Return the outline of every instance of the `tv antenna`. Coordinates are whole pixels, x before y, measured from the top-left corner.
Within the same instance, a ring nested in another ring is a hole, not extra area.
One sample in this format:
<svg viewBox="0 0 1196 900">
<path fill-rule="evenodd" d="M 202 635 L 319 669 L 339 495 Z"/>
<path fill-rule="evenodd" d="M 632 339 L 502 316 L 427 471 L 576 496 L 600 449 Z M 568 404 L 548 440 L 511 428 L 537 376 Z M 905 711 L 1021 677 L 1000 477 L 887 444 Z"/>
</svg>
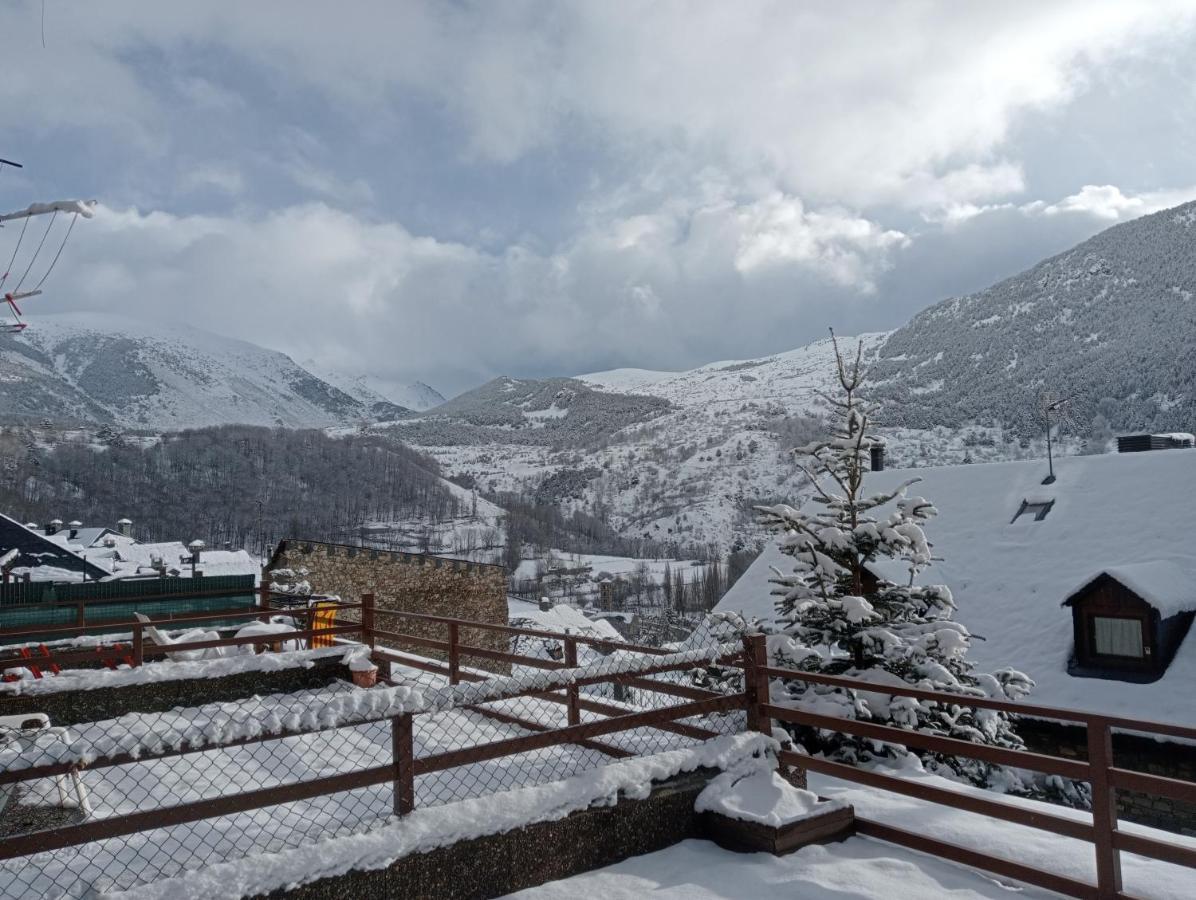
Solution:
<svg viewBox="0 0 1196 900">
<path fill-rule="evenodd" d="M 10 223 L 21 222 L 21 227 L 7 264 L 0 277 L 0 299 L 7 305 L 13 321 L 0 324 L 0 333 L 20 334 L 26 327 L 18 302 L 41 295 L 43 286 L 59 261 L 78 219 L 93 217 L 96 201 L 59 200 L 32 204 L 23 209 L 0 215 L 0 229 Z M 39 238 L 31 237 L 28 245 L 25 240 L 31 221 L 49 216 Z M 47 244 L 58 246 L 44 269 L 37 265 Z M 55 242 L 49 240 L 61 215 L 64 220 L 69 216 L 69 224 L 57 228 Z M 22 163 L 0 158 L 0 171 L 4 166 L 23 168 Z M 35 266 L 40 272 L 40 276 L 35 275 Z M 12 286 L 8 286 L 10 278 L 14 278 Z"/>
</svg>

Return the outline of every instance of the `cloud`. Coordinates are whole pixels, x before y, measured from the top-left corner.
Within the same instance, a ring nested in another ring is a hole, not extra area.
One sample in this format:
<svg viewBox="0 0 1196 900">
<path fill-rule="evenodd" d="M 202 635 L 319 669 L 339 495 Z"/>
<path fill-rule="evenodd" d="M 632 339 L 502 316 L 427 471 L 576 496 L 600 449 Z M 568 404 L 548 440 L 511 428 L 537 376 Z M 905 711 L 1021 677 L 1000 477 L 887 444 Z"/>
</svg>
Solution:
<svg viewBox="0 0 1196 900">
<path fill-rule="evenodd" d="M 1185 188 L 1126 195 L 1115 185 L 1084 185 L 1080 191 L 1048 206 L 1040 201 L 1022 207 L 1027 213 L 1050 216 L 1070 214 L 1083 214 L 1108 222 L 1123 221 L 1159 211 L 1196 199 L 1196 186 Z"/>
<path fill-rule="evenodd" d="M 875 290 L 872 272 L 886 264 L 889 250 L 909 245 L 909 238 L 900 231 L 883 229 L 875 223 L 840 209 L 832 209 L 821 212 L 806 212 L 800 199 L 775 193 L 737 211 L 736 220 L 741 230 L 734 268 L 745 275 L 762 268 L 790 264 L 804 266 L 821 273 L 838 284 L 870 292 Z"/>
<path fill-rule="evenodd" d="M 319 202 L 243 216 L 177 215 L 104 208 L 82 227 L 39 310 L 93 309 L 137 317 L 179 320 L 343 368 L 348 359 L 394 381 L 421 378 L 453 390 L 502 373 L 537 369 L 564 372 L 597 367 L 622 353 L 683 363 L 696 347 L 713 348 L 734 333 L 747 345 L 758 322 L 738 315 L 746 303 L 766 306 L 776 296 L 809 289 L 840 298 L 871 290 L 889 252 L 906 244 L 904 236 L 836 210 L 808 211 L 794 198 L 772 195 L 748 203 L 695 203 L 611 222 L 545 251 L 517 242 L 494 252 L 417 235 L 396 222 L 380 222 Z M 799 312 L 795 307 L 778 318 L 786 323 Z"/>
<path fill-rule="evenodd" d="M 678 367 L 795 347 L 833 323 L 843 331 L 891 327 L 944 294 L 981 287 L 1104 226 L 1195 195 L 1164 188 L 1187 181 L 1186 166 L 1126 142 L 1117 156 L 1113 82 L 1130 60 L 1143 79 L 1171 66 L 1184 75 L 1196 9 L 1191 3 L 1070 0 L 992 4 L 885 3 L 863 9 L 802 4 L 515 0 L 499 3 L 368 0 L 338 6 L 310 0 L 181 4 L 114 0 L 47 15 L 47 52 L 38 38 L 40 3 L 27 0 L 0 11 L 10 76 L 0 83 L 0 108 L 16 158 L 37 162 L 1 189 L 101 196 L 107 214 L 81 228 L 44 305 L 51 308 L 98 308 L 188 321 L 340 368 L 371 367 L 395 381 L 423 378 L 450 392 L 501 373 L 536 375 L 627 365 Z M 1158 101 L 1177 121 L 1191 121 L 1179 96 L 1161 91 Z M 1179 139 L 1156 145 L 1182 158 Z M 1066 118 L 1087 100 L 1090 118 Z"/>
<path fill-rule="evenodd" d="M 37 119 L 45 129 L 83 120 L 99 128 L 105 118 L 116 141 L 146 140 L 162 117 L 164 101 L 136 68 L 149 51 L 181 69 L 196 46 L 225 54 L 266 73 L 275 91 L 320 98 L 364 132 L 385 139 L 407 128 L 402 102 L 431 104 L 460 129 L 460 158 L 505 166 L 540 151 L 584 141 L 634 162 L 679 147 L 697 168 L 712 164 L 740 178 L 769 176 L 773 187 L 811 202 L 859 208 L 884 203 L 922 209 L 985 201 L 1022 190 L 1018 163 L 998 155 L 1018 115 L 1062 106 L 1084 89 L 1091 66 L 1188 34 L 1196 12 L 1189 2 L 1084 2 L 977 4 L 891 3 L 856 11 L 775 3 L 715 4 L 668 0 L 646 5 L 534 2 L 465 4 L 362 2 L 345 9 L 319 2 L 150 4 L 129 1 L 84 6 L 50 28 L 55 55 L 18 38 L 12 41 L 11 78 L 0 91 L 0 109 L 7 121 Z M 238 109 L 245 99 L 212 77 L 180 76 L 170 81 L 204 110 Z"/>
</svg>

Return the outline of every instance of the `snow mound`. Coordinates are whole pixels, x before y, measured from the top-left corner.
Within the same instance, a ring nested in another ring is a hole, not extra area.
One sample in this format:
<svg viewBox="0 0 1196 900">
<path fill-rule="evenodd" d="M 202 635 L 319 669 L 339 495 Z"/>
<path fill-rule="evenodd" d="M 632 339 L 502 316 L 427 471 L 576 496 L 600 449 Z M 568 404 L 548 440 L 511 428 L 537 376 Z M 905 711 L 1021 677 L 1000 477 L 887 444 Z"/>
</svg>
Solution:
<svg viewBox="0 0 1196 900">
<path fill-rule="evenodd" d="M 724 772 L 714 778 L 695 800 L 695 810 L 699 812 L 714 812 L 736 820 L 753 822 L 772 827 L 784 826 L 843 807 L 839 801 L 822 800 L 813 792 L 797 788 L 784 779 L 777 771 L 760 770 L 747 775 L 737 772 Z"/>
</svg>

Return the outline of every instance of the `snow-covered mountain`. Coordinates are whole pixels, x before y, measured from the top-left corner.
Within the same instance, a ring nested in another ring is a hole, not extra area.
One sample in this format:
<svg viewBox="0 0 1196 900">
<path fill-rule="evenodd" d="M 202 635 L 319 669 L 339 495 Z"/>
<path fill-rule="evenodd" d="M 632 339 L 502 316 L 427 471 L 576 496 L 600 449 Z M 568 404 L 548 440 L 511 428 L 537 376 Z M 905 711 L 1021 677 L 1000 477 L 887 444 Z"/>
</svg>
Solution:
<svg viewBox="0 0 1196 900">
<path fill-rule="evenodd" d="M 58 423 L 111 423 L 122 427 L 167 430 L 232 423 L 298 427 L 325 427 L 358 421 L 399 418 L 411 412 L 393 402 L 367 403 L 317 377 L 281 353 L 186 326 L 152 324 L 110 315 L 76 313 L 30 317 L 30 326 L 22 335 L 0 335 L 0 421 L 49 420 Z"/>
<path fill-rule="evenodd" d="M 752 501 L 794 496 L 801 476 L 786 449 L 809 436 L 819 401 L 816 392 L 827 390 L 834 376 L 832 343 L 827 339 L 793 351 L 759 359 L 713 363 L 688 372 L 675 373 L 622 370 L 540 381 L 502 378 L 452 400 L 427 414 L 386 426 L 393 435 L 434 455 L 447 472 L 467 478 L 484 490 L 521 492 L 569 511 L 602 512 L 623 536 L 659 543 L 732 545 L 735 539 L 759 533 L 749 514 Z M 873 353 L 885 335 L 866 335 L 864 344 Z"/>
<path fill-rule="evenodd" d="M 308 360 L 302 363 L 303 368 L 370 407 L 376 407 L 381 411 L 388 404 L 419 412 L 424 412 L 444 403 L 446 398 L 435 389 L 420 380 L 406 385 L 392 386 L 369 374 L 352 374 L 319 366 L 315 361 Z"/>
<path fill-rule="evenodd" d="M 1108 431 L 1196 431 L 1196 202 L 1120 225 L 978 294 L 938 302 L 897 331 L 862 337 L 892 463 L 901 466 L 1042 457 L 1036 397 L 1045 390 L 1072 399 L 1073 418 L 1059 437 L 1064 450 L 1074 452 L 1097 424 Z M 727 545 L 758 534 L 749 514 L 751 503 L 774 498 L 794 499 L 800 478 L 786 449 L 810 439 L 823 405 L 817 394 L 833 387 L 832 343 L 825 340 L 788 352 L 753 360 L 715 362 L 687 372 L 622 369 L 543 381 L 500 379 L 393 428 L 396 434 L 434 454 L 450 474 L 471 476 L 483 489 L 516 490 L 570 508 L 603 513 L 626 536 Z"/>
<path fill-rule="evenodd" d="M 1044 389 L 1069 399 L 1076 430 L 1086 433 L 1098 415 L 1115 431 L 1193 431 L 1196 424 L 1196 201 L 1113 227 L 1065 252 L 974 295 L 943 301 L 923 311 L 885 341 L 871 375 L 883 385 L 874 394 L 886 403 L 890 422 L 920 429 L 937 425 L 958 428 L 972 423 L 996 425 L 1025 434 L 1041 432 L 1035 400 Z"/>
</svg>

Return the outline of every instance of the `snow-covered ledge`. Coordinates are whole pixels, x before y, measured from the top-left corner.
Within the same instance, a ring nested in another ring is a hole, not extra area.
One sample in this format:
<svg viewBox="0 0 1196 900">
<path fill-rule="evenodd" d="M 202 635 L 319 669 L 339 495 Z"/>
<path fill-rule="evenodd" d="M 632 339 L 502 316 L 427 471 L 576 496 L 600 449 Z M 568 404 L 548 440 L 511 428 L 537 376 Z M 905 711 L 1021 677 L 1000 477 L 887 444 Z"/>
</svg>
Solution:
<svg viewBox="0 0 1196 900">
<path fill-rule="evenodd" d="M 293 668 L 310 668 L 317 660 L 329 658 L 346 658 L 348 653 L 358 651 L 358 647 L 335 646 L 324 648 L 273 653 L 248 654 L 205 660 L 183 661 L 167 660 L 148 662 L 138 667 L 123 665 L 116 669 L 74 669 L 36 679 L 31 676 L 17 681 L 0 683 L 0 697 L 18 695 L 39 695 L 70 691 L 82 691 L 193 679 L 210 679 L 253 672 L 270 672 Z"/>
<path fill-rule="evenodd" d="M 338 837 L 282 852 L 255 854 L 238 861 L 217 864 L 125 892 L 103 894 L 108 898 L 154 900 L 197 900 L 214 896 L 239 897 L 262 895 L 282 888 L 293 889 L 323 879 L 336 878 L 356 872 L 381 872 L 413 856 L 475 839 L 504 834 L 525 827 L 562 820 L 584 810 L 614 807 L 623 799 L 642 800 L 649 797 L 654 786 L 676 776 L 704 768 L 744 774 L 773 769 L 778 743 L 757 732 L 718 737 L 691 748 L 619 761 L 561 781 L 509 791 L 435 807 L 419 808 L 402 818 L 365 833 Z M 487 879 L 501 879 L 503 872 L 486 872 Z"/>
</svg>

